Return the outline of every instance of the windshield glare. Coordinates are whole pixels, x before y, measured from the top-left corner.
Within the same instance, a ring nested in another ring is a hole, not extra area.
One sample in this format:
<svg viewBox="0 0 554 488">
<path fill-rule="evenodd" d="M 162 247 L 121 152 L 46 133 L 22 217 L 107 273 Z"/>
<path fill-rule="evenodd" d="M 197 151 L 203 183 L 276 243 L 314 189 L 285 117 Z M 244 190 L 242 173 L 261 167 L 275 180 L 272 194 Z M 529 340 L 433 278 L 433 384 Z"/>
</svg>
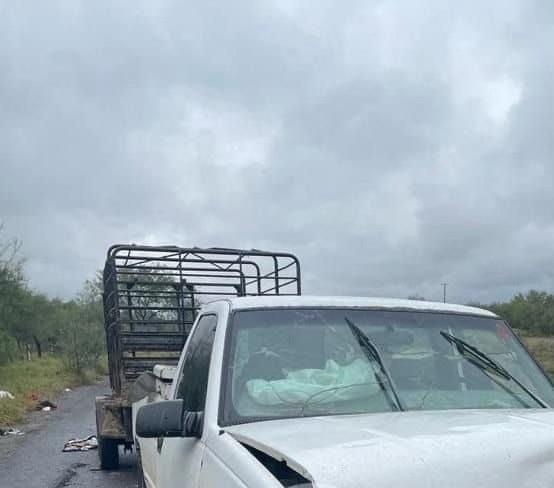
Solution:
<svg viewBox="0 0 554 488">
<path fill-rule="evenodd" d="M 537 404 L 513 382 L 493 375 L 493 379 L 461 355 L 439 332 L 445 331 L 480 349 L 548 403 L 554 405 L 554 396 L 551 384 L 503 321 L 497 319 L 444 313 L 347 309 L 266 309 L 236 312 L 233 317 L 228 339 L 224 380 L 222 421 L 225 425 L 264 419 L 322 415 L 349 414 L 392 411 L 397 407 L 390 392 L 394 389 L 405 410 L 459 409 L 478 408 L 538 408 Z M 349 321 L 365 335 L 378 350 L 390 381 L 353 331 Z"/>
</svg>

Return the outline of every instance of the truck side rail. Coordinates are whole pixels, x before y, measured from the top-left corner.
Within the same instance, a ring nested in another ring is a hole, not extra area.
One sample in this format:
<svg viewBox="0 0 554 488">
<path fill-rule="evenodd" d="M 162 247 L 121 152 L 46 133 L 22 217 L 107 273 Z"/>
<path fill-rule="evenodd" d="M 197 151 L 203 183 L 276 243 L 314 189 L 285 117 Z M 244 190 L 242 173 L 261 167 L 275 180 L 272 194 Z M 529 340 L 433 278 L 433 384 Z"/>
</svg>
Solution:
<svg viewBox="0 0 554 488">
<path fill-rule="evenodd" d="M 301 274 L 299 260 L 293 254 L 267 251 L 218 248 L 183 248 L 175 246 L 149 246 L 129 244 L 116 244 L 109 248 L 103 275 L 104 287 L 104 311 L 111 387 L 116 394 L 121 394 L 127 384 L 158 363 L 175 365 L 201 304 L 222 297 L 262 295 L 301 295 Z"/>
</svg>

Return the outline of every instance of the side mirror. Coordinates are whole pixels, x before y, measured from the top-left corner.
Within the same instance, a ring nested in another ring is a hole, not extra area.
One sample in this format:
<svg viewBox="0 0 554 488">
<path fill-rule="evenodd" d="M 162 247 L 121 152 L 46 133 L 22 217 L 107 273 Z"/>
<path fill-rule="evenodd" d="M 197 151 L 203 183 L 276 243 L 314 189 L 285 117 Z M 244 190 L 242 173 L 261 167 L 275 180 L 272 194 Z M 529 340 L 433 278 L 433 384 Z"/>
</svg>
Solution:
<svg viewBox="0 0 554 488">
<path fill-rule="evenodd" d="M 137 436 L 145 438 L 174 437 L 201 437 L 203 424 L 203 412 L 185 412 L 183 400 L 165 400 L 142 406 L 137 413 L 136 424 L 136 432 Z"/>
</svg>

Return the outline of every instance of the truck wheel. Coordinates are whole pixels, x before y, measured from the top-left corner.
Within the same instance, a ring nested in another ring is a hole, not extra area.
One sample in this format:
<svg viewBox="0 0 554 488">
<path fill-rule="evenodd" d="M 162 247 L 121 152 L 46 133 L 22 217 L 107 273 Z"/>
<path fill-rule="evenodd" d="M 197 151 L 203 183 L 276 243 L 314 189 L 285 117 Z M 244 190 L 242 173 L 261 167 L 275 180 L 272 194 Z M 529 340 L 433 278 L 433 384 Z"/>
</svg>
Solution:
<svg viewBox="0 0 554 488">
<path fill-rule="evenodd" d="M 117 440 L 100 437 L 98 439 L 98 453 L 100 461 L 100 465 L 101 469 L 106 470 L 113 470 L 119 468 L 119 455 L 118 444 Z"/>
</svg>

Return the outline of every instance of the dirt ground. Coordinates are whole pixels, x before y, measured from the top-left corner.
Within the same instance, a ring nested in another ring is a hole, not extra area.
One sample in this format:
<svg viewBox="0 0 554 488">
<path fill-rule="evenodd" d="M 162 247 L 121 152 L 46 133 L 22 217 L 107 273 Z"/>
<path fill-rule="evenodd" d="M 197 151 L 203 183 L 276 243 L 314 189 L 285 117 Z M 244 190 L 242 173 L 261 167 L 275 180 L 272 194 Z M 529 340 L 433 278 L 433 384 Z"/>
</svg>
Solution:
<svg viewBox="0 0 554 488">
<path fill-rule="evenodd" d="M 75 437 L 81 438 L 95 433 L 94 397 L 108 392 L 107 383 L 98 384 L 77 388 L 70 392 L 64 393 L 57 399 L 58 408 L 50 412 L 33 412 L 25 422 L 15 426 L 24 432 L 24 436 L 0 436 L 0 486 L 18 488 L 61 488 L 65 487 L 80 488 L 137 488 L 137 479 L 134 455 L 126 454 L 121 456 L 121 468 L 116 471 L 100 471 L 97 451 L 62 453 L 64 442 Z"/>
</svg>

